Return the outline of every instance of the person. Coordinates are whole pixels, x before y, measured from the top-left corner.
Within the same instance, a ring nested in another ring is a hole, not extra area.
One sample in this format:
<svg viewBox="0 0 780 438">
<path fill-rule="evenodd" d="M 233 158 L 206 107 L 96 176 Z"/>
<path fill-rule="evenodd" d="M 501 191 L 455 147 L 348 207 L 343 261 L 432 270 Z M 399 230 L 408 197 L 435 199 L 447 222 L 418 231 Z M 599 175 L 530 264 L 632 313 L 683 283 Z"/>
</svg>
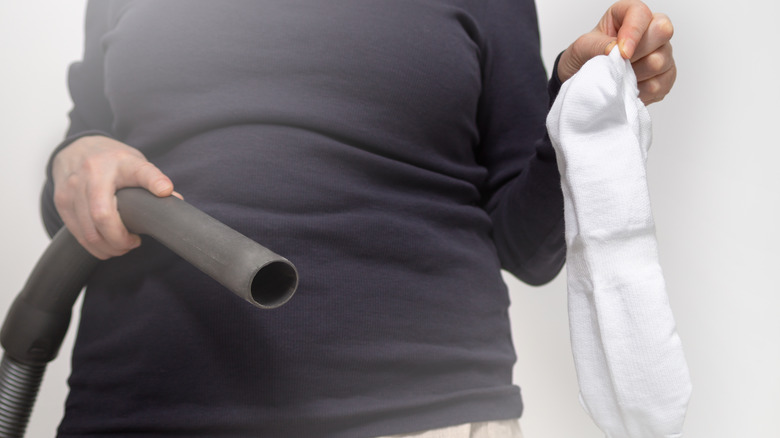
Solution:
<svg viewBox="0 0 780 438">
<path fill-rule="evenodd" d="M 84 59 L 69 70 L 69 87 L 74 104 L 66 138 L 53 152 L 41 201 L 44 221 L 50 234 L 64 224 L 90 253 L 104 261 L 90 280 L 84 300 L 60 436 L 366 437 L 451 428 L 463 424 L 505 424 L 516 437 L 523 404 L 511 375 L 515 354 L 510 334 L 507 291 L 499 272 L 504 268 L 532 286 L 550 281 L 565 263 L 560 177 L 543 121 L 559 87 L 589 59 L 618 46 L 637 72 L 641 100 L 649 104 L 665 97 L 677 75 L 671 48 L 672 22 L 637 0 L 621 0 L 611 6 L 596 26 L 560 54 L 549 82 L 540 58 L 536 9 L 532 0 L 476 1 L 181 1 L 100 1 L 88 3 Z M 125 186 L 141 186 L 161 197 L 183 194 L 190 203 L 297 264 L 300 286 L 293 300 L 278 309 L 263 312 L 239 300 L 157 243 L 127 232 L 116 210 L 114 191 Z"/>
</svg>

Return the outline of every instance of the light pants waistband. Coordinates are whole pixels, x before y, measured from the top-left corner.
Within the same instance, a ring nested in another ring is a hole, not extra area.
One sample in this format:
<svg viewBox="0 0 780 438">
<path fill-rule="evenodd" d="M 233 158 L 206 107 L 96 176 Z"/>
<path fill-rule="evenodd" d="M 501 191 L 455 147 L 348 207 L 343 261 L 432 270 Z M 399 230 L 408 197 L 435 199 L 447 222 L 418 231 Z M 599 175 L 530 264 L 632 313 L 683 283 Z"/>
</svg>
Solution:
<svg viewBox="0 0 780 438">
<path fill-rule="evenodd" d="M 517 418 L 512 420 L 494 421 L 462 424 L 460 425 L 425 431 L 408 434 L 393 435 L 379 438 L 524 438 L 521 431 Z"/>
</svg>

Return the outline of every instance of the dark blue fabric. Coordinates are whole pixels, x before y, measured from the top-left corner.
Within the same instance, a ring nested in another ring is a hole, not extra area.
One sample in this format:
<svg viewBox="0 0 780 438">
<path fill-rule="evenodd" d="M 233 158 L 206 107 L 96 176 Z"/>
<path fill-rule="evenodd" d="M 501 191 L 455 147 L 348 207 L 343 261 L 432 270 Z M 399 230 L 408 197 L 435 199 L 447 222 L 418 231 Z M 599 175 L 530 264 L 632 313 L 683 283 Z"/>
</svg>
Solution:
<svg viewBox="0 0 780 438">
<path fill-rule="evenodd" d="M 549 103 L 546 75 L 540 59 L 535 8 L 532 1 L 292 0 L 264 1 L 101 1 L 88 4 L 85 58 L 70 69 L 69 84 L 74 104 L 66 144 L 84 134 L 103 133 L 137 148 L 166 173 L 190 203 L 290 259 L 301 273 L 300 290 L 286 306 L 266 312 L 249 306 L 148 237 L 136 251 L 103 263 L 88 284 L 74 354 L 69 396 L 60 432 L 61 437 L 103 436 L 358 437 L 407 432 L 461 423 L 519 417 L 523 408 L 518 388 L 512 384 L 513 349 L 508 318 L 509 297 L 499 271 L 503 267 L 531 285 L 554 278 L 564 262 L 562 202 L 555 157 L 543 127 Z M 50 233 L 62 225 L 52 202 L 53 187 L 49 178 L 42 197 L 44 221 Z"/>
</svg>

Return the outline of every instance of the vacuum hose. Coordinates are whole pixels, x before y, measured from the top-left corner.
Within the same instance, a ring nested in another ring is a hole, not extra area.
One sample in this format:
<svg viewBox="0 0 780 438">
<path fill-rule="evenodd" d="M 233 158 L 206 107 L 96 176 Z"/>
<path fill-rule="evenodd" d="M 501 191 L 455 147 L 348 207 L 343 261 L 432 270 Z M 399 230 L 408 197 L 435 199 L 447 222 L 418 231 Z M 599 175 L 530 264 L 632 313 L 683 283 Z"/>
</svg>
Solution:
<svg viewBox="0 0 780 438">
<path fill-rule="evenodd" d="M 74 302 L 99 261 L 81 246 L 64 226 L 54 237 L 32 271 L 25 285 L 10 308 L 0 334 L 0 342 L 5 350 L 0 369 L 0 438 L 15 438 L 23 436 L 47 363 L 56 357 L 69 325 Z M 126 188 L 117 192 L 117 204 L 122 220 L 128 229 L 135 233 L 149 235 L 247 301 L 258 307 L 267 309 L 281 306 L 294 294 L 298 281 L 297 271 L 290 262 L 176 197 L 158 198 L 144 189 Z"/>
</svg>

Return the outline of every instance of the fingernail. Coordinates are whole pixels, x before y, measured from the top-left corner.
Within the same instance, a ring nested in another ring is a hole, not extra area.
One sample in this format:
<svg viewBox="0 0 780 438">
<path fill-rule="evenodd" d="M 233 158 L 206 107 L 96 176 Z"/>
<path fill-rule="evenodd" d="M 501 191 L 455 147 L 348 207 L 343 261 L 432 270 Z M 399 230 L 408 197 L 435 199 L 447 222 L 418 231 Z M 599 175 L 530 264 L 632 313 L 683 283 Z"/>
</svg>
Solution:
<svg viewBox="0 0 780 438">
<path fill-rule="evenodd" d="M 159 181 L 161 182 L 156 183 L 154 187 L 155 187 L 155 192 L 159 194 L 164 192 L 168 190 L 170 187 L 168 183 L 163 181 Z"/>
<path fill-rule="evenodd" d="M 135 241 L 132 246 L 132 250 L 133 249 L 140 247 L 142 243 L 142 241 L 140 237 L 136 237 Z"/>
<path fill-rule="evenodd" d="M 609 55 L 617 43 L 617 41 L 613 41 L 607 46 L 605 51 L 605 55 Z"/>
<path fill-rule="evenodd" d="M 633 56 L 635 48 L 635 43 L 631 40 L 623 40 L 618 43 L 622 55 L 624 59 L 629 59 Z"/>
</svg>

